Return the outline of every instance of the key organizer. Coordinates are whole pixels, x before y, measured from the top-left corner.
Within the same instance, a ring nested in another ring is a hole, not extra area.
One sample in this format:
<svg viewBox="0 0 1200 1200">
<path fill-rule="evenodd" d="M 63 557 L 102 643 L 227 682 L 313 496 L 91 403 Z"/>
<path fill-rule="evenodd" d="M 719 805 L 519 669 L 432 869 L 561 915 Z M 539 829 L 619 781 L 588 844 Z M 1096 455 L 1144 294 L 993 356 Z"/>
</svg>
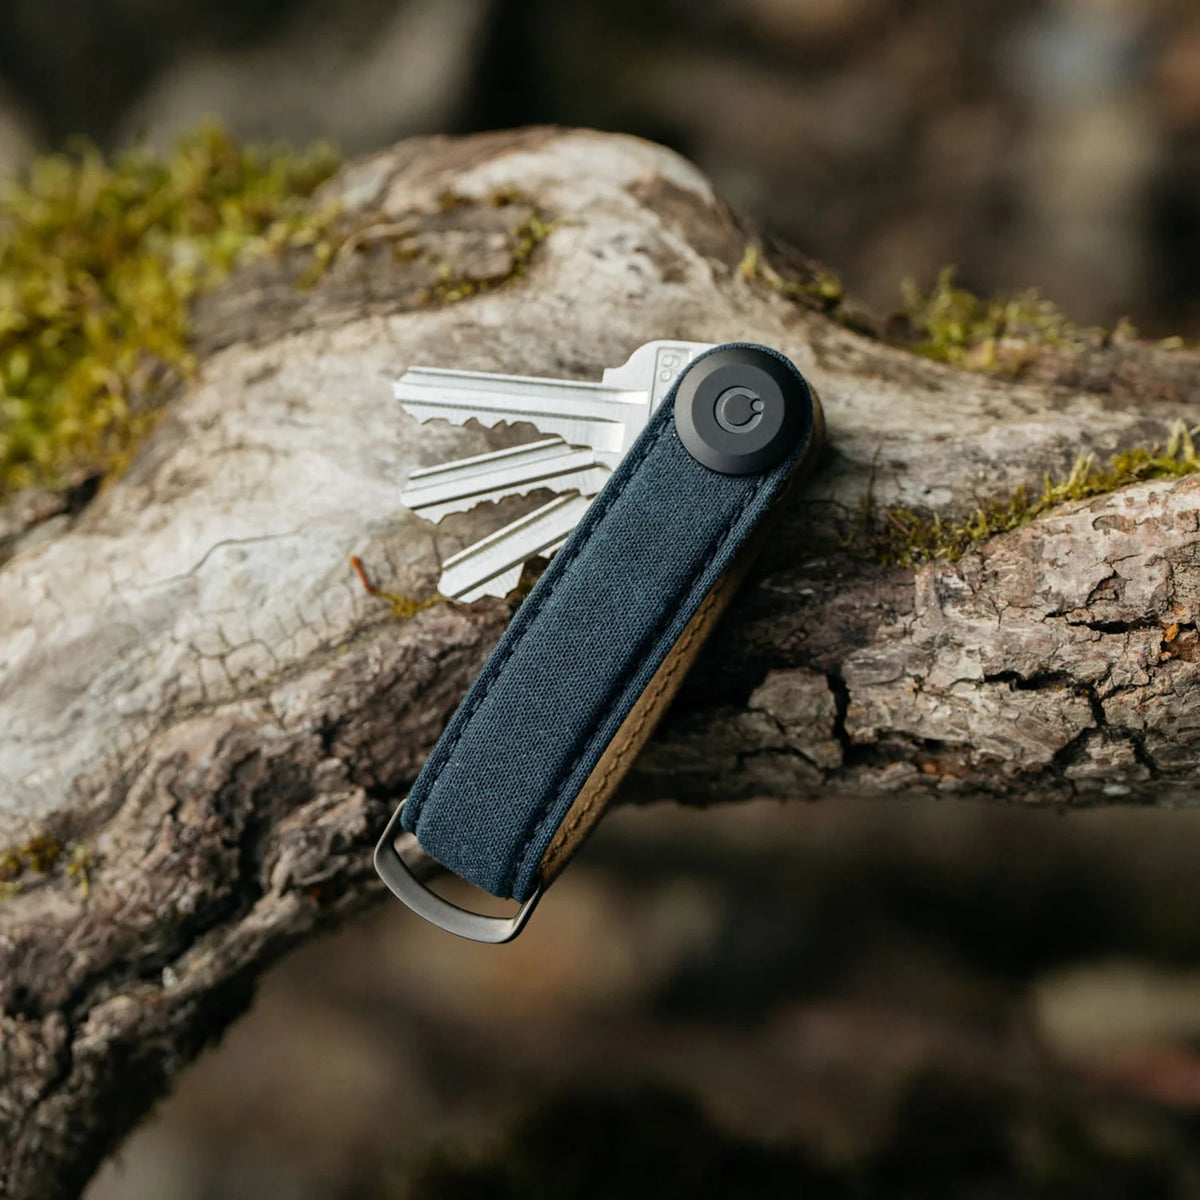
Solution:
<svg viewBox="0 0 1200 1200">
<path fill-rule="evenodd" d="M 503 942 L 519 933 L 538 899 L 594 826 L 743 576 L 771 518 L 816 456 L 823 428 L 819 399 L 793 364 L 775 349 L 733 343 L 704 352 L 685 370 L 525 601 L 461 704 L 377 846 L 375 866 L 391 890 L 420 914 L 451 931 L 480 941 Z M 499 918 L 468 912 L 428 890 L 412 873 L 394 844 L 402 828 L 414 834 L 421 847 L 442 865 L 494 895 L 522 902 L 515 917 Z"/>
</svg>

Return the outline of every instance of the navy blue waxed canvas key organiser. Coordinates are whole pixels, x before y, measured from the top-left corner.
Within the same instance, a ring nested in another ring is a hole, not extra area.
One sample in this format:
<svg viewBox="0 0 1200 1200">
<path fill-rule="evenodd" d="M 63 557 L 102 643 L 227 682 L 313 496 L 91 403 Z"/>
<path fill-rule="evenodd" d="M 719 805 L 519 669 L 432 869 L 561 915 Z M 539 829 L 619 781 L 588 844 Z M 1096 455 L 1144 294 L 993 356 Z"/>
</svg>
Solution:
<svg viewBox="0 0 1200 1200">
<path fill-rule="evenodd" d="M 589 832 L 652 730 L 744 573 L 768 518 L 816 456 L 823 428 L 817 396 L 790 361 L 769 347 L 732 343 L 699 355 L 686 367 L 525 601 L 450 722 L 376 849 L 376 867 L 391 890 L 427 919 L 464 936 L 495 943 L 516 936 L 538 898 Z M 516 917 L 498 918 L 465 911 L 425 888 L 395 848 L 401 829 L 414 834 L 421 848 L 437 862 L 492 894 L 522 902 Z"/>
</svg>

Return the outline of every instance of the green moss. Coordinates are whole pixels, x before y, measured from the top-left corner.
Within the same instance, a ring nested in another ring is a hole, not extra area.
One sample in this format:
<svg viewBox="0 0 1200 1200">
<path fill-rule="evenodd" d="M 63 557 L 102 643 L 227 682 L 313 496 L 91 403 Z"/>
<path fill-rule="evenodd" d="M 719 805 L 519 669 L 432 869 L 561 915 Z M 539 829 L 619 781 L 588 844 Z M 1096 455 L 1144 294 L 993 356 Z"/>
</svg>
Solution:
<svg viewBox="0 0 1200 1200">
<path fill-rule="evenodd" d="M 523 275 L 535 251 L 554 228 L 554 223 L 545 221 L 531 205 L 527 215 L 515 222 L 508 231 L 511 259 L 504 270 L 492 276 L 475 277 L 458 274 L 448 263 L 440 265 L 438 282 L 425 290 L 422 301 L 429 304 L 455 303 L 509 283 Z M 491 195 L 490 202 L 495 208 L 505 208 L 518 203 L 526 206 L 530 202 L 512 188 Z M 477 202 L 444 192 L 439 199 L 441 211 L 448 212 L 462 205 Z"/>
<path fill-rule="evenodd" d="M 88 895 L 90 883 L 89 870 L 93 861 L 92 852 L 77 843 L 64 844 L 56 839 L 45 835 L 31 839 L 28 843 L 0 851 L 0 899 L 10 898 L 20 892 L 31 876 L 47 876 L 59 868 L 70 879 L 76 883 L 84 897 Z"/>
<path fill-rule="evenodd" d="M 27 178 L 0 196 L 0 496 L 30 484 L 56 485 L 82 472 L 104 472 L 119 467 L 155 417 L 154 382 L 166 368 L 185 373 L 193 367 L 187 345 L 189 300 L 252 256 L 274 253 L 295 245 L 318 249 L 330 214 L 314 213 L 306 198 L 336 168 L 333 154 L 321 146 L 298 156 L 285 150 L 263 152 L 239 146 L 226 132 L 211 124 L 182 139 L 173 154 L 163 158 L 135 150 L 107 163 L 95 149 L 37 160 Z"/>
<path fill-rule="evenodd" d="M 53 869 L 60 859 L 64 849 L 61 843 L 51 837 L 39 836 L 22 845 L 0 851 L 0 899 L 13 895 L 21 889 L 23 877 L 30 873 L 44 874 Z"/>
<path fill-rule="evenodd" d="M 37 872 L 46 872 L 56 864 L 64 850 L 60 842 L 48 837 L 42 836 L 33 839 L 23 845 L 0 851 L 0 881 L 11 882 L 20 876 L 27 870 Z"/>
<path fill-rule="evenodd" d="M 1050 302 L 1031 289 L 1014 298 L 982 298 L 954 284 L 954 267 L 943 268 L 932 290 L 924 294 L 909 280 L 902 286 L 903 310 L 895 339 L 916 352 L 935 359 L 971 369 L 1016 374 L 1041 348 L 1082 346 L 1103 336 L 1101 331 L 1076 327 Z"/>
<path fill-rule="evenodd" d="M 748 243 L 737 271 L 744 279 L 760 281 L 783 296 L 836 316 L 845 298 L 845 292 L 842 282 L 835 274 L 821 267 L 805 265 L 803 279 L 786 279 L 766 260 L 758 243 Z"/>
<path fill-rule="evenodd" d="M 93 864 L 93 856 L 91 851 L 79 844 L 73 844 L 69 847 L 66 869 L 67 876 L 75 882 L 83 898 L 87 898 L 90 893 L 90 871 Z"/>
<path fill-rule="evenodd" d="M 864 502 L 863 530 L 850 543 L 886 565 L 916 566 L 928 561 L 954 561 L 989 537 L 1020 527 L 1058 504 L 1111 492 L 1126 485 L 1147 480 L 1182 477 L 1200 469 L 1192 432 L 1181 422 L 1175 424 L 1164 447 L 1136 447 L 1117 454 L 1101 465 L 1092 454 L 1079 456 L 1067 478 L 1056 481 L 1047 476 L 1040 496 L 1030 496 L 1024 488 L 974 510 L 963 520 L 950 520 L 901 508 L 887 508 L 874 513 L 868 496 Z"/>
</svg>

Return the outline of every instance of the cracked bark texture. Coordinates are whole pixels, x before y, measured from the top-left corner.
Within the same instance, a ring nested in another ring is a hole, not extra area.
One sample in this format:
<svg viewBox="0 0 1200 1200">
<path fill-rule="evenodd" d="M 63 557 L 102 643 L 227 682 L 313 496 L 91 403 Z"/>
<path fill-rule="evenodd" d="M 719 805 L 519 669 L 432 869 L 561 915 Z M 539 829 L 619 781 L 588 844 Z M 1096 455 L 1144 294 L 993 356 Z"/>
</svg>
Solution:
<svg viewBox="0 0 1200 1200">
<path fill-rule="evenodd" d="M 548 129 L 467 138 L 414 140 L 347 167 L 331 185 L 358 230 L 316 287 L 298 287 L 301 263 L 259 263 L 200 304 L 195 323 L 201 366 L 123 478 L 98 493 L 16 498 L 0 526 L 0 850 L 43 835 L 76 849 L 45 872 L 26 871 L 0 902 L 0 1196 L 36 1200 L 75 1195 L 105 1154 L 191 1059 L 249 1000 L 256 974 L 279 953 L 380 894 L 368 861 L 375 836 L 511 614 L 509 602 L 438 603 L 405 622 L 361 588 L 348 563 L 357 554 L 380 587 L 415 597 L 433 593 L 440 559 L 544 497 L 482 507 L 433 527 L 399 507 L 399 489 L 412 467 L 534 437 L 533 430 L 418 426 L 390 401 L 390 380 L 411 363 L 590 378 L 651 337 L 762 341 L 784 349 L 815 382 L 825 400 L 831 448 L 727 615 L 625 788 L 627 798 L 707 802 L 738 797 L 930 792 L 1034 802 L 1191 803 L 1200 744 L 1196 612 L 1200 599 L 1200 478 L 1148 483 L 1055 509 L 954 564 L 886 569 L 843 548 L 869 502 L 960 516 L 985 499 L 1065 473 L 1079 453 L 1161 441 L 1170 422 L 1193 419 L 1200 355 L 1127 343 L 1042 353 L 1018 381 L 951 370 L 854 331 L 738 270 L 748 238 L 692 167 L 667 151 L 626 137 Z M 552 227 L 537 246 L 512 233 L 536 211 Z"/>
</svg>

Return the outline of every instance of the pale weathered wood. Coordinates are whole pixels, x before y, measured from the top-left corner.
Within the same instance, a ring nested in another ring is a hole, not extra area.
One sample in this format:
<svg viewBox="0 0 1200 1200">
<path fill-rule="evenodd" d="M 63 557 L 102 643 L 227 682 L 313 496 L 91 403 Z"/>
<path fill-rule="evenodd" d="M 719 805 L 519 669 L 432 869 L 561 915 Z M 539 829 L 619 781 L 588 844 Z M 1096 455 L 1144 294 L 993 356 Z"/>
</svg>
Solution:
<svg viewBox="0 0 1200 1200">
<path fill-rule="evenodd" d="M 36 496 L 10 508 L 0 535 L 0 849 L 46 835 L 71 848 L 46 873 L 28 871 L 0 909 L 0 1195 L 30 1200 L 68 1196 L 202 1045 L 237 1013 L 270 958 L 379 893 L 368 865 L 373 838 L 510 615 L 508 603 L 436 604 L 406 622 L 362 589 L 348 562 L 357 553 L 379 586 L 417 598 L 433 593 L 439 559 L 502 521 L 489 507 L 432 527 L 399 508 L 398 491 L 410 468 L 530 434 L 415 425 L 390 401 L 390 380 L 411 362 L 591 378 L 650 337 L 762 340 L 788 352 L 822 391 L 832 449 L 720 628 L 626 789 L 631 796 L 688 800 L 918 790 L 1025 800 L 1189 803 L 1200 744 L 1196 680 L 1200 481 L 1154 482 L 1062 507 L 955 564 L 888 569 L 839 546 L 861 520 L 863 498 L 958 516 L 983 500 L 1066 471 L 1079 452 L 1161 441 L 1172 420 L 1194 420 L 1198 355 L 1121 343 L 1043 354 L 1018 382 L 946 368 L 853 331 L 738 270 L 748 240 L 694 169 L 667 151 L 621 136 L 534 130 L 461 140 L 416 140 L 347 167 L 333 185 L 359 229 L 315 288 L 297 287 L 298 264 L 258 264 L 200 306 L 196 331 L 203 364 L 125 477 L 87 504 Z M 464 281 L 495 285 L 463 300 Z"/>
</svg>

